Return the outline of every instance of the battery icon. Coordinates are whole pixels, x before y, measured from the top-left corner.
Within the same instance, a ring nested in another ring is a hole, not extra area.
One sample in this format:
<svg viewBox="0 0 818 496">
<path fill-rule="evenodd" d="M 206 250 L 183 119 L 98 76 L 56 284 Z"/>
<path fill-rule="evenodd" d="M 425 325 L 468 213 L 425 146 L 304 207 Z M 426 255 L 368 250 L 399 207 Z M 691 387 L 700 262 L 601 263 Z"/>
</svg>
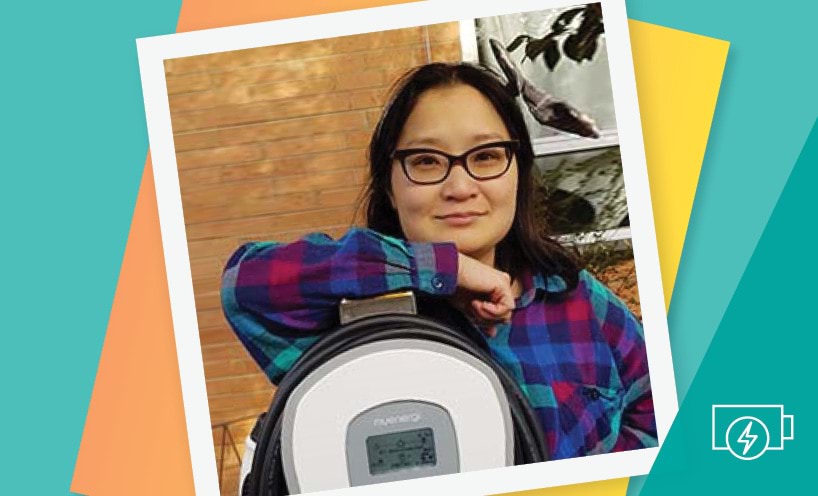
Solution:
<svg viewBox="0 0 818 496">
<path fill-rule="evenodd" d="M 769 450 L 783 450 L 785 441 L 794 439 L 794 415 L 784 414 L 784 405 L 759 405 L 712 405 L 712 450 L 727 450 L 736 457 L 742 460 L 751 460 L 759 457 Z"/>
</svg>

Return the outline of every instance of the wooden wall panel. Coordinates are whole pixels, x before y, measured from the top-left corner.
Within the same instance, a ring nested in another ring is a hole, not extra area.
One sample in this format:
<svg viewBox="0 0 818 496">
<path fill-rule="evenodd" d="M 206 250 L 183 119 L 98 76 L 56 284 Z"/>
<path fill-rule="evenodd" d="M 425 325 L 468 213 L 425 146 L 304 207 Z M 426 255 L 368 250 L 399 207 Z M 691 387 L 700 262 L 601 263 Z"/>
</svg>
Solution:
<svg viewBox="0 0 818 496">
<path fill-rule="evenodd" d="M 228 426 L 240 452 L 257 415 L 267 407 L 275 391 L 228 326 L 221 311 L 219 292 L 221 272 L 230 254 L 244 242 L 259 240 L 291 241 L 316 230 L 338 238 L 356 221 L 356 203 L 367 178 L 366 148 L 392 82 L 409 68 L 428 61 L 460 60 L 459 27 L 453 23 L 168 60 L 165 64 L 171 114 L 205 374 L 217 457 L 222 451 L 222 426 Z M 226 446 L 223 473 L 225 494 L 234 494 L 239 464 L 231 446 Z"/>
</svg>

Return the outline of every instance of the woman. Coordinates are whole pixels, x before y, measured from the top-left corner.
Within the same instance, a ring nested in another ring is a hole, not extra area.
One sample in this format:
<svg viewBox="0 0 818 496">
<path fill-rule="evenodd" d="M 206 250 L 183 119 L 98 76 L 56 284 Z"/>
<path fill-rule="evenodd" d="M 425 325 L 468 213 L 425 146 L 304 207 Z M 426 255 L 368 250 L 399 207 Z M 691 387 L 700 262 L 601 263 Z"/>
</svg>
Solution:
<svg viewBox="0 0 818 496">
<path fill-rule="evenodd" d="M 557 243 L 541 235 L 532 213 L 532 184 L 533 150 L 521 110 L 491 72 L 474 65 L 436 63 L 417 68 L 399 80 L 374 132 L 369 148 L 370 180 L 365 193 L 368 229 L 353 228 L 338 241 L 317 233 L 290 244 L 250 243 L 243 246 L 229 259 L 223 278 L 222 301 L 229 324 L 274 384 L 322 331 L 337 325 L 337 306 L 341 298 L 364 298 L 407 288 L 440 307 L 453 306 L 485 332 L 488 349 L 521 385 L 545 430 L 550 460 L 657 445 L 656 432 L 642 326 L 621 301 L 577 264 Z"/>
</svg>

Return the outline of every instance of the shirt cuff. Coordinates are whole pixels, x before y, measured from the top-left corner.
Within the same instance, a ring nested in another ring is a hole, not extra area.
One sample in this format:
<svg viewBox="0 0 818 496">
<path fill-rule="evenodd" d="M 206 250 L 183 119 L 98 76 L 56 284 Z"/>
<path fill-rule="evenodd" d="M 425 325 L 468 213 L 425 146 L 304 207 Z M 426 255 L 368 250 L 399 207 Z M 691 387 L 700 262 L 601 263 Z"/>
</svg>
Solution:
<svg viewBox="0 0 818 496">
<path fill-rule="evenodd" d="M 455 293 L 457 284 L 458 260 L 457 249 L 455 243 L 409 243 L 413 268 L 412 273 L 417 276 L 416 287 L 421 291 L 432 295 L 445 296 Z"/>
</svg>

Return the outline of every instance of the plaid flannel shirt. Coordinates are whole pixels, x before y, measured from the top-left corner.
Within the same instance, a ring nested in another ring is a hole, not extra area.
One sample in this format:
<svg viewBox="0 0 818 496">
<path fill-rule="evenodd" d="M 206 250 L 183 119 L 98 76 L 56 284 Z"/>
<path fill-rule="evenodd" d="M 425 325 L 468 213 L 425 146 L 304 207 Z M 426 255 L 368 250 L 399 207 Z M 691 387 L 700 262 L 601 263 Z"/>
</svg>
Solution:
<svg viewBox="0 0 818 496">
<path fill-rule="evenodd" d="M 557 300 L 547 296 L 566 288 L 563 279 L 528 273 L 521 278 L 523 290 L 516 303 L 511 323 L 499 326 L 497 336 L 486 340 L 492 356 L 515 377 L 538 416 L 545 433 L 551 460 L 656 446 L 656 428 L 642 325 L 615 295 L 587 272 L 582 270 L 578 287 L 565 298 Z M 242 245 L 228 261 L 222 280 L 222 303 L 226 318 L 248 351 L 273 383 L 277 383 L 321 332 L 338 324 L 338 304 L 341 298 L 363 298 L 405 289 L 440 297 L 451 295 L 456 288 L 457 252 L 454 243 L 412 243 L 385 236 L 371 230 L 354 228 L 337 241 L 323 234 L 311 234 L 294 243 L 259 242 Z"/>
</svg>

